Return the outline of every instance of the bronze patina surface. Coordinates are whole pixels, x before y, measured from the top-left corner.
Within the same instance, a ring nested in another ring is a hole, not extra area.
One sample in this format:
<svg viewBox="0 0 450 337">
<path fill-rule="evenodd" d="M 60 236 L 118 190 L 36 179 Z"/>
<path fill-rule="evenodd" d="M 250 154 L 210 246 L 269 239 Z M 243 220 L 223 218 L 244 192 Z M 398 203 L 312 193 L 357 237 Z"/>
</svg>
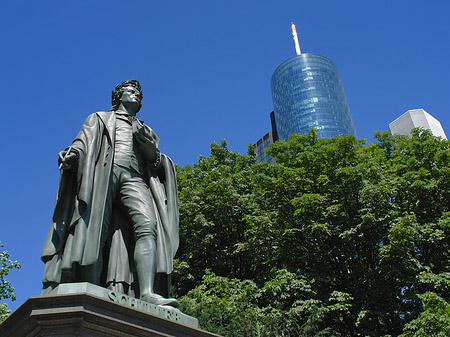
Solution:
<svg viewBox="0 0 450 337">
<path fill-rule="evenodd" d="M 42 251 L 42 259 L 45 264 L 42 295 L 50 294 L 58 285 L 64 283 L 87 282 L 157 305 L 179 306 L 177 300 L 168 297 L 170 277 L 173 267 L 173 258 L 178 247 L 178 204 L 175 168 L 170 158 L 158 151 L 159 139 L 153 130 L 135 116 L 141 108 L 143 95 L 138 81 L 132 80 L 117 85 L 112 93 L 112 108 L 108 111 L 97 112 L 88 116 L 77 136 L 69 147 L 59 153 L 59 162 L 61 171 L 52 223 Z"/>
</svg>

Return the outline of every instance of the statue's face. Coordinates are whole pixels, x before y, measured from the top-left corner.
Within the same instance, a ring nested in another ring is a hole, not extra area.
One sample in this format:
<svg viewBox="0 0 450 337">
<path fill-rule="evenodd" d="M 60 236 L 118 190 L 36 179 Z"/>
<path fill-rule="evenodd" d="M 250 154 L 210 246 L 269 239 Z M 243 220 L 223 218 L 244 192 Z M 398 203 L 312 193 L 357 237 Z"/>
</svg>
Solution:
<svg viewBox="0 0 450 337">
<path fill-rule="evenodd" d="M 142 98 L 139 90 L 131 86 L 126 86 L 128 87 L 123 88 L 121 99 L 120 99 L 122 103 L 136 103 L 140 104 Z"/>
</svg>

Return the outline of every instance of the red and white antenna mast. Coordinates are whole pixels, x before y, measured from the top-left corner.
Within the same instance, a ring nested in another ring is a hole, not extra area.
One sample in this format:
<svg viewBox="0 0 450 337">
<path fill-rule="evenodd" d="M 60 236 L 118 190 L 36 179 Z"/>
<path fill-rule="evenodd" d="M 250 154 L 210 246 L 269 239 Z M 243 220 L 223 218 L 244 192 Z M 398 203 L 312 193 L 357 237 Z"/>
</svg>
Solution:
<svg viewBox="0 0 450 337">
<path fill-rule="evenodd" d="M 296 28 L 295 24 L 291 22 L 291 28 L 293 39 L 294 39 L 295 47 L 297 55 L 301 55 L 301 52 L 298 39 Z"/>
</svg>

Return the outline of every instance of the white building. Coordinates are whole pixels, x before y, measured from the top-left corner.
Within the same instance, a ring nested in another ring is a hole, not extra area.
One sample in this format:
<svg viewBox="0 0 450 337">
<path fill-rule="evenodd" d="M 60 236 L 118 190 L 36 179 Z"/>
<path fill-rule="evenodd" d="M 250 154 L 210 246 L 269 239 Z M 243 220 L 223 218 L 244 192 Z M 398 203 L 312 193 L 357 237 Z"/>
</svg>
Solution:
<svg viewBox="0 0 450 337">
<path fill-rule="evenodd" d="M 392 134 L 410 135 L 411 130 L 414 128 L 420 127 L 431 130 L 434 136 L 439 136 L 446 140 L 447 138 L 443 129 L 440 122 L 423 109 L 412 109 L 414 110 L 409 110 L 388 125 Z"/>
</svg>

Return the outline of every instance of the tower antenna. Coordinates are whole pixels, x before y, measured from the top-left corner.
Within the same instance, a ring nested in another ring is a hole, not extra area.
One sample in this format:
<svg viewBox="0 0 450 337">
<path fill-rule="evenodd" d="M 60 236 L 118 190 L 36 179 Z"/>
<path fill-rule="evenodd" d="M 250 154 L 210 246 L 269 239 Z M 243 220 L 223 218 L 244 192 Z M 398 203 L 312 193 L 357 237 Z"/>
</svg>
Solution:
<svg viewBox="0 0 450 337">
<path fill-rule="evenodd" d="M 295 24 L 291 22 L 291 28 L 293 39 L 294 39 L 295 47 L 297 55 L 301 55 L 301 52 L 298 39 L 296 28 Z"/>
</svg>

